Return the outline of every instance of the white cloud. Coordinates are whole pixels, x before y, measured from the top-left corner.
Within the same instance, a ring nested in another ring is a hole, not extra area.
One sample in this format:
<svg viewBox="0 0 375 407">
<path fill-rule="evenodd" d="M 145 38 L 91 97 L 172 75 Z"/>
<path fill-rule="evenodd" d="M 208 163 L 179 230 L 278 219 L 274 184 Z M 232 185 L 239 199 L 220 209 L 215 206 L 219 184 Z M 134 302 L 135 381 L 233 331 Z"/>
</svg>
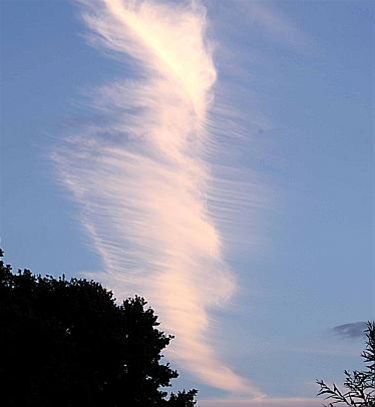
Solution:
<svg viewBox="0 0 375 407">
<path fill-rule="evenodd" d="M 176 335 L 169 357 L 179 362 L 207 384 L 233 393 L 254 397 L 262 394 L 252 382 L 236 374 L 216 353 L 210 335 L 212 324 L 209 312 L 212 307 L 222 306 L 236 289 L 235 281 L 222 256 L 222 238 L 212 219 L 212 214 L 207 206 L 207 196 L 210 192 L 211 176 L 207 158 L 212 137 L 208 129 L 216 74 L 209 44 L 205 35 L 206 20 L 205 11 L 197 1 L 190 5 L 154 1 L 89 0 L 81 2 L 84 20 L 94 34 L 95 42 L 117 54 L 120 59 L 132 57 L 139 67 L 139 79 L 114 82 L 95 93 L 94 106 L 110 117 L 105 128 L 92 124 L 78 136 L 71 137 L 55 157 L 62 182 L 71 190 L 81 207 L 82 221 L 103 259 L 105 270 L 101 278 L 120 298 L 136 292 L 146 297 L 161 316 L 163 327 L 169 333 Z M 218 205 L 226 207 L 231 205 L 218 194 Z"/>
</svg>

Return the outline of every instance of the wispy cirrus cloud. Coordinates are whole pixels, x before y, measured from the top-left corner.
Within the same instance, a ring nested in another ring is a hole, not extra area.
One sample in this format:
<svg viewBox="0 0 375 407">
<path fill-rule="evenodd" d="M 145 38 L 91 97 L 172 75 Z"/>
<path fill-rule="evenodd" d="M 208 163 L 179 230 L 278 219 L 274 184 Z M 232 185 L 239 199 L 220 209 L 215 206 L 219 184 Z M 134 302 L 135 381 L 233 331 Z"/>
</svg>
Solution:
<svg viewBox="0 0 375 407">
<path fill-rule="evenodd" d="M 153 1 L 80 0 L 83 19 L 93 34 L 93 41 L 126 62 L 130 56 L 139 69 L 136 79 L 112 82 L 94 93 L 93 108 L 108 116 L 104 127 L 94 123 L 81 130 L 79 135 L 72 136 L 54 157 L 62 181 L 72 192 L 81 209 L 81 219 L 103 260 L 105 271 L 101 277 L 121 297 L 137 292 L 145 296 L 161 315 L 164 329 L 176 336 L 169 355 L 206 383 L 237 395 L 262 398 L 262 392 L 250 381 L 236 374 L 216 353 L 210 334 L 213 324 L 210 314 L 212 308 L 221 306 L 230 298 L 236 287 L 235 278 L 223 259 L 222 238 L 213 220 L 214 214 L 207 204 L 208 196 L 212 193 L 209 156 L 214 143 L 210 131 L 214 126 L 211 115 L 216 74 L 210 44 L 205 33 L 206 25 L 205 10 L 199 2 L 181 3 Z M 224 209 L 230 207 L 237 197 L 223 198 L 224 186 L 214 198 L 216 204 Z"/>
<path fill-rule="evenodd" d="M 301 29 L 291 19 L 275 6 L 273 6 L 271 2 L 264 2 L 245 1 L 240 2 L 241 8 L 247 12 L 247 17 L 249 22 L 259 27 L 271 36 L 271 38 L 291 46 L 298 48 L 305 46 L 307 42 L 307 38 Z"/>
<path fill-rule="evenodd" d="M 227 9 L 230 14 L 236 13 L 236 19 L 241 26 L 245 25 L 253 27 L 258 33 L 261 33 L 270 40 L 285 46 L 300 50 L 306 47 L 309 48 L 313 45 L 312 39 L 306 34 L 301 26 L 290 16 L 285 13 L 279 5 L 272 1 L 259 1 L 235 0 L 228 2 L 224 0 L 211 0 L 214 8 L 218 3 L 223 9 Z"/>
</svg>

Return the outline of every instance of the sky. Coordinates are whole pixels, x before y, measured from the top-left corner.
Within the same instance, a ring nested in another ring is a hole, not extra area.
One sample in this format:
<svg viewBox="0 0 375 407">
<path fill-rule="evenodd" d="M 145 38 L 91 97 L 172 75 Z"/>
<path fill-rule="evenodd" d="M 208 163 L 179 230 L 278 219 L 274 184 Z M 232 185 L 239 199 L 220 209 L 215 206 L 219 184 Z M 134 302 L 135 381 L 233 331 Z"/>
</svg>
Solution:
<svg viewBox="0 0 375 407">
<path fill-rule="evenodd" d="M 0 4 L 1 32 L 1 213 L 0 234 L 7 261 L 17 267 L 28 267 L 36 273 L 96 278 L 115 292 L 117 299 L 137 294 L 144 295 L 160 317 L 162 329 L 177 336 L 166 356 L 182 375 L 174 386 L 199 389 L 199 407 L 317 406 L 315 378 L 340 381 L 344 369 L 359 369 L 363 342 L 363 322 L 374 318 L 375 213 L 374 136 L 374 3 L 370 1 L 270 1 L 208 0 L 203 2 L 98 0 L 92 1 L 1 0 Z"/>
</svg>

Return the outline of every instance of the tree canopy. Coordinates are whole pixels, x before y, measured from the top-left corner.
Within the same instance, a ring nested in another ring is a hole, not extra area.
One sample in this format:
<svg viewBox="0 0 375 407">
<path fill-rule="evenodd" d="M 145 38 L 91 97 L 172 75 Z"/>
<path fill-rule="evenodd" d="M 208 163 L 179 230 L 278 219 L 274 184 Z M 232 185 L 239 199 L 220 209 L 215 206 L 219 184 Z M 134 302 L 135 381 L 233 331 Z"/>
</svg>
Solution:
<svg viewBox="0 0 375 407">
<path fill-rule="evenodd" d="M 369 322 L 367 323 L 366 338 L 367 338 L 365 351 L 361 355 L 364 360 L 366 367 L 364 371 L 356 371 L 350 372 L 345 370 L 344 390 L 340 390 L 334 382 L 332 386 L 327 385 L 323 380 L 317 380 L 317 384 L 321 387 L 318 396 L 322 395 L 331 400 L 328 406 L 332 407 L 335 405 L 362 407 L 375 407 L 375 321 Z"/>
<path fill-rule="evenodd" d="M 169 395 L 165 389 L 178 374 L 168 363 L 162 363 L 162 352 L 173 338 L 158 329 L 158 319 L 153 310 L 146 307 L 146 300 L 137 296 L 117 304 L 112 293 L 96 282 L 83 279 L 71 279 L 35 276 L 27 269 L 14 274 L 11 267 L 0 260 L 0 382 L 2 406 L 26 407 L 33 406 L 76 407 L 192 407 L 195 403 L 196 390 L 184 391 Z"/>
</svg>

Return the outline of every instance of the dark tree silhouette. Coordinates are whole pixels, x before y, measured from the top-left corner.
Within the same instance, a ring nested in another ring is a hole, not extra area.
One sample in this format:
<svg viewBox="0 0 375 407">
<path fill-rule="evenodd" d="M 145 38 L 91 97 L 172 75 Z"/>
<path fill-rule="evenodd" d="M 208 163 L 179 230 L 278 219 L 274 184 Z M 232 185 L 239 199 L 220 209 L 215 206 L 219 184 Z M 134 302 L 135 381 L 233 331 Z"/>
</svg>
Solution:
<svg viewBox="0 0 375 407">
<path fill-rule="evenodd" d="M 111 292 L 102 287 L 99 283 L 82 279 L 71 279 L 35 276 L 28 270 L 13 273 L 11 267 L 0 262 L 0 406 L 27 407 L 31 406 L 48 407 L 190 407 L 195 405 L 196 389 L 169 395 L 163 388 L 170 385 L 170 381 L 178 376 L 177 372 L 161 362 L 161 352 L 170 342 L 172 338 L 156 328 L 159 324 L 153 310 L 146 307 L 146 301 L 139 297 L 125 300 L 121 306 L 117 304 Z"/>
<path fill-rule="evenodd" d="M 375 321 L 367 323 L 366 337 L 367 338 L 365 351 L 361 355 L 366 365 L 366 370 L 362 371 L 344 372 L 345 376 L 344 386 L 347 390 L 341 391 L 333 382 L 333 386 L 329 386 L 322 380 L 317 380 L 317 384 L 321 387 L 318 396 L 324 395 L 328 401 L 328 399 L 333 400 L 327 405 L 331 407 L 335 405 L 362 407 L 375 407 Z"/>
</svg>

